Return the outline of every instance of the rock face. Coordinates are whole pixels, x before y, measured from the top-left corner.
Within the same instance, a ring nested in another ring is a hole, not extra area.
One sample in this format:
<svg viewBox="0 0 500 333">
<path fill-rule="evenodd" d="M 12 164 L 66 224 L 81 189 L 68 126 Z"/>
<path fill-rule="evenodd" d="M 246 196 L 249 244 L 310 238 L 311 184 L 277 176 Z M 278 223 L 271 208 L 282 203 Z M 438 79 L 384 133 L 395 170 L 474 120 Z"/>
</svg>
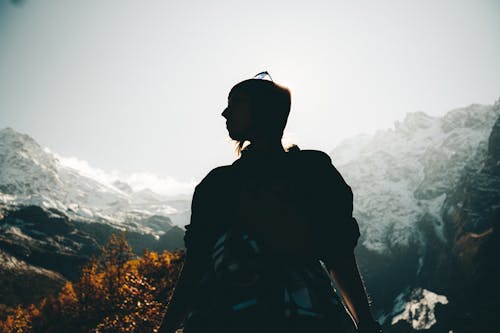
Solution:
<svg viewBox="0 0 500 333">
<path fill-rule="evenodd" d="M 475 105 L 450 111 L 441 118 L 431 117 L 421 112 L 410 114 L 393 129 L 377 132 L 372 138 L 365 136 L 351 139 L 341 144 L 331 152 L 333 162 L 354 191 L 354 214 L 360 226 L 362 235 L 357 250 L 358 259 L 370 293 L 377 307 L 377 315 L 384 321 L 388 332 L 409 332 L 420 326 L 432 331 L 472 332 L 479 327 L 481 321 L 498 309 L 499 292 L 492 278 L 498 279 L 498 267 L 491 258 L 498 253 L 498 229 L 500 199 L 499 162 L 500 130 L 499 126 L 500 102 L 489 106 Z M 392 319 L 402 314 L 394 313 L 394 300 L 406 290 L 419 290 L 418 288 L 447 297 L 449 304 L 439 306 L 440 316 L 436 316 L 437 325 L 402 323 L 391 325 Z M 484 294 L 476 296 L 477 303 L 466 306 L 466 301 L 478 288 L 479 283 L 485 288 Z M 486 291 L 496 292 L 495 303 Z M 479 310 L 477 304 L 482 304 Z"/>
<path fill-rule="evenodd" d="M 39 301 L 47 294 L 58 291 L 64 284 L 66 280 L 59 274 L 52 271 L 31 265 L 3 251 L 0 251 L 0 284 L 2 287 L 0 290 L 0 301 L 4 304 L 11 306 L 18 304 L 26 304 Z"/>
<path fill-rule="evenodd" d="M 81 268 L 93 255 L 97 255 L 100 251 L 100 247 L 107 243 L 112 233 L 121 231 L 105 223 L 73 220 L 69 219 L 65 214 L 55 209 L 36 206 L 7 207 L 1 208 L 0 233 L 0 268 L 2 284 L 6 289 L 0 295 L 0 304 L 12 304 L 16 302 L 32 302 L 49 292 L 60 287 L 65 280 L 75 280 L 79 276 Z M 175 226 L 170 228 L 162 235 L 158 237 L 152 234 L 140 233 L 133 231 L 126 231 L 126 238 L 136 254 L 140 255 L 145 248 L 156 251 L 168 250 L 173 251 L 183 247 L 183 240 L 184 230 Z M 21 288 L 13 287 L 20 282 L 20 277 L 38 282 L 28 284 Z"/>
<path fill-rule="evenodd" d="M 0 271 L 3 290 L 0 294 L 0 304 L 28 303 L 33 302 L 47 293 L 60 287 L 65 280 L 78 278 L 81 266 L 93 255 L 97 254 L 113 233 L 126 231 L 126 237 L 136 253 L 140 254 L 145 249 L 160 251 L 182 248 L 184 230 L 172 223 L 170 216 L 186 215 L 185 208 L 189 205 L 181 200 L 173 201 L 171 206 L 169 200 L 149 190 L 135 191 L 126 183 L 118 181 L 109 184 L 86 175 L 80 171 L 61 164 L 55 155 L 39 146 L 31 137 L 7 128 L 0 131 Z M 20 279 L 31 282 L 19 288 Z"/>
<path fill-rule="evenodd" d="M 465 328 L 461 328 L 462 331 L 500 331 L 500 325 L 495 315 L 500 308 L 500 264 L 497 259 L 500 251 L 500 117 L 493 127 L 479 168 L 467 168 L 454 192 L 448 197 L 443 206 L 443 216 L 447 229 L 452 261 L 448 273 L 452 282 L 444 283 L 450 294 L 455 296 L 455 301 L 464 311 L 462 315 L 454 316 L 454 320 L 466 323 Z"/>
</svg>

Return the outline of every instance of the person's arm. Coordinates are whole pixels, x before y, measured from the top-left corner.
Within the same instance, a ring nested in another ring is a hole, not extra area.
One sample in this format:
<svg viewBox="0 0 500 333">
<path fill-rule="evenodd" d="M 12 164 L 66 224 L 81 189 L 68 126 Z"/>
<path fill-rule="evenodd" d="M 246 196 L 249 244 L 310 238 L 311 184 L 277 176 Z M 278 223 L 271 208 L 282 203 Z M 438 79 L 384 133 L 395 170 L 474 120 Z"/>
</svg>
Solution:
<svg viewBox="0 0 500 333">
<path fill-rule="evenodd" d="M 351 188 L 345 181 L 333 164 L 331 158 L 325 153 L 315 153 L 318 159 L 314 179 L 315 188 L 318 193 L 317 201 L 322 209 L 318 210 L 317 221 L 323 222 L 317 229 L 317 235 L 319 250 L 324 259 L 329 271 L 344 299 L 347 307 L 358 328 L 358 332 L 365 333 L 371 333 L 380 332 L 380 326 L 373 318 L 364 285 L 358 269 L 354 253 L 354 249 L 360 236 L 359 226 L 353 215 L 353 194 Z"/>
<path fill-rule="evenodd" d="M 370 333 L 381 332 L 380 325 L 374 319 L 370 307 L 368 299 L 362 279 L 358 269 L 354 253 L 351 253 L 337 260 L 333 266 L 329 268 L 331 274 L 340 292 L 341 292 L 349 311 L 354 319 L 358 328 L 358 331 L 364 333 Z"/>
<path fill-rule="evenodd" d="M 188 304 L 190 290 L 192 290 L 193 278 L 193 267 L 192 261 L 189 256 L 186 256 L 185 262 L 179 275 L 173 294 L 167 307 L 167 311 L 160 327 L 158 333 L 172 333 L 177 330 L 187 314 L 189 303 Z"/>
<path fill-rule="evenodd" d="M 191 216 L 190 223 L 186 227 L 186 232 L 184 235 L 184 244 L 186 248 L 186 258 L 175 287 L 174 292 L 167 307 L 167 311 L 160 326 L 159 333 L 173 333 L 180 325 L 185 318 L 189 309 L 190 294 L 196 282 L 197 276 L 197 268 L 201 245 L 204 241 L 204 233 L 203 220 L 211 218 L 207 214 L 207 207 L 205 189 L 202 185 L 206 178 L 195 188 L 191 205 Z"/>
</svg>

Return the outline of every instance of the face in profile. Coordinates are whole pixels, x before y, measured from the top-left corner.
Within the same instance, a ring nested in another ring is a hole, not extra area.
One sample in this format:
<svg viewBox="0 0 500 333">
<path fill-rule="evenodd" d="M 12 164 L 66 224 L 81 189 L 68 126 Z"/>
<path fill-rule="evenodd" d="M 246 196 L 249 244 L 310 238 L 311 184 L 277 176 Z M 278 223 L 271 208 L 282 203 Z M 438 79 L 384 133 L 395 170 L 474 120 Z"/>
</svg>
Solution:
<svg viewBox="0 0 500 333">
<path fill-rule="evenodd" d="M 230 136 L 232 140 L 237 140 L 241 141 L 249 139 L 251 120 L 251 110 L 248 96 L 235 92 L 230 95 L 228 99 L 228 105 L 222 113 L 222 115 L 226 120 L 226 126 Z"/>
</svg>

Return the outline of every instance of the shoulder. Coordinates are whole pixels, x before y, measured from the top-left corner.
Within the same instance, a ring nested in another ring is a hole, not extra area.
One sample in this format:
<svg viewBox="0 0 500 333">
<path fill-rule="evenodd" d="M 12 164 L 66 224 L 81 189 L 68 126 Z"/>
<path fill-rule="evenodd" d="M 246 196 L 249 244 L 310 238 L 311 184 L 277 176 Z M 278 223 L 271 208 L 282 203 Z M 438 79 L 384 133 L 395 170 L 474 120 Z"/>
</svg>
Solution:
<svg viewBox="0 0 500 333">
<path fill-rule="evenodd" d="M 225 166 L 220 166 L 216 167 L 209 172 L 204 178 L 202 181 L 203 182 L 213 181 L 222 178 L 220 177 L 224 177 L 230 172 L 231 168 L 231 165 L 223 165 Z"/>
<path fill-rule="evenodd" d="M 331 157 L 326 153 L 320 150 L 308 149 L 302 149 L 300 150 L 296 150 L 290 153 L 299 164 L 303 167 L 309 169 L 313 169 L 319 171 L 324 170 L 326 171 L 334 169 L 336 170 L 333 165 Z"/>
<path fill-rule="evenodd" d="M 327 165 L 332 163 L 332 161 L 329 155 L 323 151 L 310 149 L 304 149 L 298 151 L 298 155 L 302 157 L 304 159 L 315 162 L 321 164 L 325 164 Z"/>
<path fill-rule="evenodd" d="M 231 172 L 231 165 L 225 165 L 223 166 L 219 166 L 211 170 L 200 182 L 196 187 L 195 190 L 198 190 L 202 188 L 208 188 L 219 185 L 227 180 Z"/>
<path fill-rule="evenodd" d="M 300 150 L 298 155 L 304 168 L 306 168 L 312 176 L 317 177 L 324 181 L 326 184 L 330 184 L 332 182 L 343 187 L 348 187 L 344 179 L 341 174 L 334 165 L 330 156 L 326 153 L 320 150 L 306 149 L 304 150 Z"/>
<path fill-rule="evenodd" d="M 226 176 L 230 169 L 229 166 L 221 166 L 213 169 L 195 186 L 192 198 L 191 207 L 192 213 L 202 210 L 211 209 L 221 201 L 222 197 L 227 190 L 227 186 L 224 184 L 228 184 L 228 177 Z"/>
</svg>

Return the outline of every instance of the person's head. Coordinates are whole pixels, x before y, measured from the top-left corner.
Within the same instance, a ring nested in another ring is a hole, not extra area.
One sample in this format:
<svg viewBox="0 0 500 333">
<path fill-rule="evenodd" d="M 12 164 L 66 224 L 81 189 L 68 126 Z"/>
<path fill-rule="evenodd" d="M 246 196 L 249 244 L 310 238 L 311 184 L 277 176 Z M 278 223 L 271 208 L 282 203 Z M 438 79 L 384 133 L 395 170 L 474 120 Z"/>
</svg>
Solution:
<svg viewBox="0 0 500 333">
<path fill-rule="evenodd" d="M 255 139 L 276 141 L 274 140 L 281 140 L 287 121 L 290 110 L 291 102 L 291 95 L 289 89 L 279 85 L 271 81 L 259 79 L 249 79 L 236 84 L 231 90 L 228 97 L 228 107 L 223 111 L 222 116 L 227 119 L 227 127 L 230 137 L 237 142 L 237 149 L 239 154 L 245 141 L 251 141 Z"/>
</svg>

